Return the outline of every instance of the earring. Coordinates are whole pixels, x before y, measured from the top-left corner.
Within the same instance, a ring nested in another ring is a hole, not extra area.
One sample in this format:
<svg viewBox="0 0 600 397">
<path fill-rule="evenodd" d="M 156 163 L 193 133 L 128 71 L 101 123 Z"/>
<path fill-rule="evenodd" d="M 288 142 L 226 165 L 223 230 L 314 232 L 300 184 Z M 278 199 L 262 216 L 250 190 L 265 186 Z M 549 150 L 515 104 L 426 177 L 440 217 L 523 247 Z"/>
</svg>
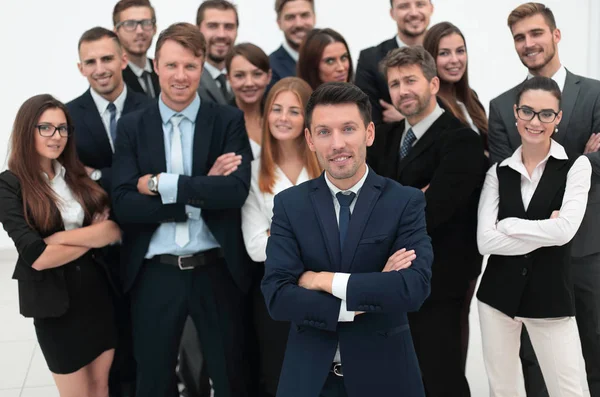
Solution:
<svg viewBox="0 0 600 397">
<path fill-rule="evenodd" d="M 518 122 L 515 122 L 515 126 L 518 126 Z"/>
<path fill-rule="evenodd" d="M 558 133 L 558 128 L 556 125 L 554 131 L 555 134 Z"/>
</svg>

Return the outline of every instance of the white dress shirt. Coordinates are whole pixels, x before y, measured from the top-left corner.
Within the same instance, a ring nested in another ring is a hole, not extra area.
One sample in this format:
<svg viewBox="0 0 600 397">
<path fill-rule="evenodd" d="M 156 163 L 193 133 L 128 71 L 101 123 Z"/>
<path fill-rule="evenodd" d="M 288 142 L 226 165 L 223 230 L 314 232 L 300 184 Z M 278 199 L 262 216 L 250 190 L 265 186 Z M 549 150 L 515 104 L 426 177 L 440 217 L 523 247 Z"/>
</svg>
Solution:
<svg viewBox="0 0 600 397">
<path fill-rule="evenodd" d="M 136 76 L 142 88 L 147 95 L 150 89 L 150 93 L 153 98 L 156 97 L 156 93 L 154 92 L 154 88 L 151 84 L 149 88 L 146 83 L 146 79 L 143 76 L 143 72 L 147 72 L 151 74 L 153 73 L 153 69 L 150 60 L 146 58 L 146 64 L 143 69 L 132 62 L 128 62 L 128 65 L 132 71 Z"/>
<path fill-rule="evenodd" d="M 563 91 L 567 75 L 565 67 L 561 65 L 560 67 L 555 74 L 551 77 L 557 84 L 558 85 L 561 92 Z M 527 79 L 531 79 L 535 76 L 528 72 Z"/>
<path fill-rule="evenodd" d="M 250 145 L 254 160 L 259 160 L 260 156 L 261 149 L 261 145 L 251 139 L 249 139 Z"/>
<path fill-rule="evenodd" d="M 526 254 L 543 247 L 564 245 L 572 239 L 577 231 L 582 221 L 586 208 L 591 181 L 591 165 L 587 157 L 579 156 L 568 172 L 565 191 L 559 217 L 555 219 L 530 220 L 511 217 L 498 221 L 499 193 L 499 184 L 497 174 L 497 165 L 493 166 L 487 173 L 479 204 L 478 215 L 477 240 L 480 254 L 513 256 Z M 509 167 L 521 174 L 521 192 L 524 206 L 526 210 L 542 176 L 549 157 L 562 160 L 568 158 L 564 148 L 552 139 L 548 155 L 537 165 L 530 177 L 522 161 L 522 145 L 517 149 L 511 157 L 504 160 L 499 167 Z"/>
<path fill-rule="evenodd" d="M 407 45 L 400 39 L 399 35 L 396 35 L 395 40 L 396 38 L 396 42 L 399 48 L 406 47 Z"/>
<path fill-rule="evenodd" d="M 57 204 L 64 226 L 65 230 L 70 230 L 78 228 L 83 225 L 85 214 L 83 208 L 73 195 L 65 180 L 66 169 L 57 161 L 53 161 L 53 166 L 55 174 L 54 178 L 50 180 L 48 175 L 44 172 L 43 173 L 47 181 L 59 200 Z"/>
<path fill-rule="evenodd" d="M 436 102 L 436 106 L 433 111 L 422 120 L 413 126 L 405 119 L 405 128 L 401 140 L 400 147 L 402 147 L 407 131 L 412 128 L 413 133 L 416 138 L 412 145 L 414 147 L 419 140 L 427 131 L 434 123 L 445 111 Z"/>
<path fill-rule="evenodd" d="M 101 117 L 111 148 L 114 154 L 114 143 L 111 136 L 110 131 L 110 111 L 107 109 L 110 102 L 103 97 L 99 94 L 92 88 L 90 88 L 90 93 L 95 104 Z M 124 105 L 127 95 L 127 86 L 124 84 L 122 93 L 115 99 L 114 104 L 116 108 L 116 120 L 118 121 L 121 116 L 123 112 Z"/>
<path fill-rule="evenodd" d="M 293 49 L 285 39 L 282 44 L 282 46 L 290 56 L 295 62 L 298 62 L 299 56 L 299 52 Z"/>
<path fill-rule="evenodd" d="M 275 195 L 289 188 L 294 186 L 279 166 L 275 165 L 275 183 L 273 187 L 273 193 L 263 192 L 259 189 L 258 181 L 260 169 L 260 158 L 258 158 L 251 163 L 251 184 L 249 194 L 247 199 L 241 210 L 242 218 L 242 231 L 245 245 L 248 253 L 251 259 L 256 262 L 264 262 L 266 259 L 266 249 L 268 237 L 267 231 L 271 229 L 271 222 L 273 215 L 273 201 Z M 305 182 L 310 179 L 305 166 L 298 177 L 297 184 Z"/>
<path fill-rule="evenodd" d="M 221 83 L 216 79 L 222 74 L 223 74 L 227 75 L 227 71 L 225 68 L 221 70 L 218 69 L 207 61 L 204 62 L 204 67 L 208 72 L 215 82 L 218 87 L 221 88 Z M 226 84 L 228 92 L 231 93 L 231 88 L 229 83 L 227 80 Z"/>
</svg>

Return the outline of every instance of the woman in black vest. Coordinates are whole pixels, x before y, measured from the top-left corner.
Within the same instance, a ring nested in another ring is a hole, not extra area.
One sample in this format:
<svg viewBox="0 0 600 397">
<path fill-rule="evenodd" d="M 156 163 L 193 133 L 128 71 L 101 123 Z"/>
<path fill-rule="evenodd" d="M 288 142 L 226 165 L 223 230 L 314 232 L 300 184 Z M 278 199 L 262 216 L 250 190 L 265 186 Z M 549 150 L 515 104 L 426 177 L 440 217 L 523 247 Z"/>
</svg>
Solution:
<svg viewBox="0 0 600 397">
<path fill-rule="evenodd" d="M 478 293 L 484 359 L 489 380 L 491 395 L 497 397 L 518 395 L 518 375 L 521 327 L 525 325 L 537 356 L 550 396 L 582 396 L 579 362 L 582 356 L 575 318 L 573 290 L 570 274 L 570 242 L 580 225 L 586 208 L 591 176 L 591 164 L 586 157 L 568 156 L 563 147 L 551 138 L 563 116 L 560 110 L 561 93 L 557 84 L 550 78 L 534 77 L 523 84 L 517 96 L 514 108 L 517 129 L 521 137 L 522 144 L 511 157 L 492 167 L 488 172 L 480 200 L 477 237 L 480 253 L 491 255 L 484 273 Z"/>
</svg>

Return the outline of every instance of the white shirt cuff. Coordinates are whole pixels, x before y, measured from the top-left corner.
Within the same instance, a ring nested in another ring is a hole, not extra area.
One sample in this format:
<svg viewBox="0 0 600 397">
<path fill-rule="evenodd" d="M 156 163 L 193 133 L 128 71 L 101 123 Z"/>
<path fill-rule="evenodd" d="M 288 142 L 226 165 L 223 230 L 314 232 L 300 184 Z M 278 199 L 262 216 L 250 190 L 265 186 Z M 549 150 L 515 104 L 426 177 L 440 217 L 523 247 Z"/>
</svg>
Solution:
<svg viewBox="0 0 600 397">
<path fill-rule="evenodd" d="M 350 322 L 354 321 L 355 316 L 355 312 L 353 311 L 348 311 L 347 308 L 347 303 L 344 299 L 341 302 L 340 310 L 338 318 L 338 322 Z"/>
<path fill-rule="evenodd" d="M 158 186 L 158 191 L 160 195 L 163 204 L 171 204 L 176 203 L 178 191 L 178 183 L 179 175 L 177 174 L 161 173 Z"/>
<path fill-rule="evenodd" d="M 345 273 L 335 273 L 333 278 L 332 285 L 332 294 L 341 300 L 340 313 L 339 311 L 338 322 L 350 322 L 354 321 L 355 313 L 354 311 L 348 311 L 347 308 L 346 296 L 347 294 L 347 287 L 350 275 L 351 274 Z"/>
</svg>

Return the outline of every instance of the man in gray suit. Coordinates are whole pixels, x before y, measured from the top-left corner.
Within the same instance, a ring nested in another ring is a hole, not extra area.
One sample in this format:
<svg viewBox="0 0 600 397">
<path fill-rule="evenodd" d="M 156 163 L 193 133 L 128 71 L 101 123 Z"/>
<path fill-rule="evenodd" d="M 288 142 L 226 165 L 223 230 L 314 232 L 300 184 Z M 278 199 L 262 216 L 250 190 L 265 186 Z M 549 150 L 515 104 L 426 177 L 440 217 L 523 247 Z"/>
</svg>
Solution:
<svg viewBox="0 0 600 397">
<path fill-rule="evenodd" d="M 516 50 L 522 62 L 528 69 L 528 78 L 538 75 L 549 77 L 555 80 L 561 89 L 563 118 L 553 138 L 566 148 L 567 153 L 576 155 L 585 154 L 590 159 L 593 169 L 591 190 L 584 220 L 573 241 L 572 250 L 572 276 L 575 289 L 576 315 L 585 362 L 589 389 L 592 397 L 600 397 L 600 245 L 598 241 L 600 235 L 600 146 L 600 81 L 578 76 L 568 71 L 560 62 L 557 45 L 561 38 L 561 32 L 556 27 L 554 16 L 550 9 L 539 3 L 526 3 L 512 11 L 508 19 Z M 489 143 L 492 162 L 499 162 L 510 156 L 522 143 L 515 125 L 513 106 L 521 83 L 490 102 Z M 521 358 L 528 397 L 548 396 L 542 375 L 526 332 L 522 336 Z"/>
<path fill-rule="evenodd" d="M 202 100 L 224 104 L 231 104 L 234 98 L 226 78 L 227 72 L 225 68 L 225 57 L 235 43 L 239 21 L 236 6 L 226 0 L 206 0 L 198 7 L 196 24 L 205 37 L 207 44 L 207 54 L 198 92 Z"/>
</svg>

